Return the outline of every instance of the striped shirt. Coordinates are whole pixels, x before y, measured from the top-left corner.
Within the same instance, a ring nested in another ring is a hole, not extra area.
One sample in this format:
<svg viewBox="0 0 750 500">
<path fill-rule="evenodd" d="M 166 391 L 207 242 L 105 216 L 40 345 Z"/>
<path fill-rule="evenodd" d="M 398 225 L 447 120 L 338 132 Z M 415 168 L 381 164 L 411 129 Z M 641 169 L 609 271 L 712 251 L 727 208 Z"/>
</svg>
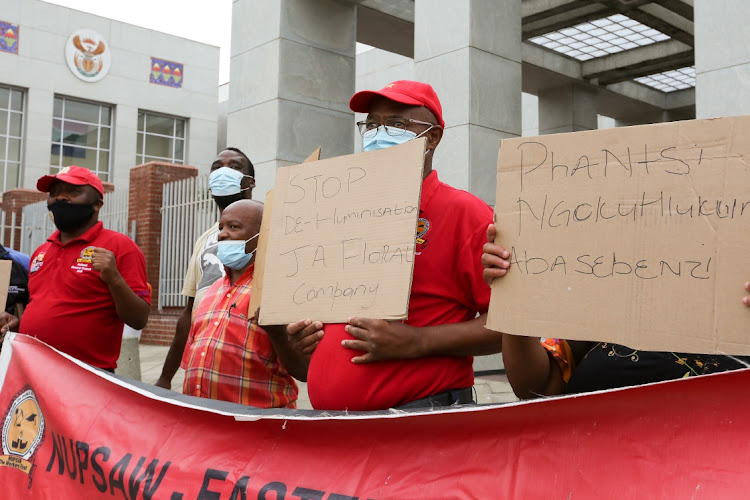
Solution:
<svg viewBox="0 0 750 500">
<path fill-rule="evenodd" d="M 209 287 L 194 314 L 182 364 L 186 371 L 183 392 L 188 395 L 232 402 L 263 408 L 282 407 L 295 408 L 298 394 L 298 388 L 293 378 L 281 364 L 265 331 L 246 317 L 250 300 L 254 266 L 252 264 L 233 285 L 228 273 Z"/>
</svg>

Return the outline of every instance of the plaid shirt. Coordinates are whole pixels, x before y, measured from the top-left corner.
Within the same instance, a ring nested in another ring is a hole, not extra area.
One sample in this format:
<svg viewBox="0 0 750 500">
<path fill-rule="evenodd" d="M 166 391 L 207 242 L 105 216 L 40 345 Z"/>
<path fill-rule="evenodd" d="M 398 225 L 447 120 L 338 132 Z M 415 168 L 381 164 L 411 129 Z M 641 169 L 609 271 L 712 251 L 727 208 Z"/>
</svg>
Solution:
<svg viewBox="0 0 750 500">
<path fill-rule="evenodd" d="M 228 401 L 263 408 L 280 407 L 295 408 L 299 389 L 294 380 L 281 364 L 265 331 L 256 324 L 250 322 L 246 316 L 249 306 L 254 266 L 252 264 L 235 283 L 231 284 L 229 274 L 213 283 L 202 298 L 194 314 L 187 346 L 183 356 L 183 366 L 186 370 L 183 393 L 193 396 Z"/>
</svg>

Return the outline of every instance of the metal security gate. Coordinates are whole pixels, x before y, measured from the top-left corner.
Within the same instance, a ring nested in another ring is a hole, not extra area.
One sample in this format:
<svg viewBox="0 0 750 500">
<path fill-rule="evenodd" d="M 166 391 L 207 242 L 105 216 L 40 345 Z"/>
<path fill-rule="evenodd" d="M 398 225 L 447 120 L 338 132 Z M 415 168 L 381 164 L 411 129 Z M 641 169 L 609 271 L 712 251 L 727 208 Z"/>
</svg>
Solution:
<svg viewBox="0 0 750 500">
<path fill-rule="evenodd" d="M 4 210 L 0 210 L 0 234 L 3 238 L 2 244 L 8 248 L 16 249 L 16 230 L 20 228 L 17 224 L 16 212 L 11 212 L 10 217 L 10 225 L 6 225 L 6 214 Z M 5 239 L 6 231 L 7 229 L 9 236 Z"/>
<path fill-rule="evenodd" d="M 105 228 L 128 235 L 131 239 L 135 240 L 135 221 L 128 225 L 129 195 L 128 189 L 105 194 L 104 203 L 99 214 L 99 220 L 101 220 Z"/>
<path fill-rule="evenodd" d="M 50 217 L 46 201 L 42 201 L 25 206 L 22 210 L 21 252 L 31 255 L 35 249 L 45 242 L 47 239 L 56 229 Z"/>
<path fill-rule="evenodd" d="M 168 307 L 184 307 L 186 299 L 182 294 L 184 279 L 195 240 L 217 221 L 218 213 L 215 203 L 210 195 L 208 184 L 208 174 L 164 184 L 163 189 L 160 261 L 159 292 L 158 300 L 159 308 Z"/>
</svg>

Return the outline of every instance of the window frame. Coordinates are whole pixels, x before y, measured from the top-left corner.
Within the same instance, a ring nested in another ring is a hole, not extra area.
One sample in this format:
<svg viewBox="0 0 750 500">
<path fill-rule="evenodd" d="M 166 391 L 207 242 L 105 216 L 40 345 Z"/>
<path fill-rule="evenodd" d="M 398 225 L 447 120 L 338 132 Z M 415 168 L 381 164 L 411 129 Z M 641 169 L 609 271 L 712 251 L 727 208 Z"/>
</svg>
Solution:
<svg viewBox="0 0 750 500">
<path fill-rule="evenodd" d="M 65 95 L 55 94 L 53 102 L 52 122 L 52 132 L 54 132 L 54 122 L 60 119 L 60 138 L 56 141 L 51 137 L 50 160 L 50 174 L 55 174 L 67 165 L 63 165 L 64 147 L 72 147 L 95 152 L 96 166 L 92 171 L 105 182 L 112 182 L 113 178 L 112 165 L 113 161 L 114 139 L 115 105 L 107 103 L 78 98 Z M 93 126 L 97 126 L 97 143 L 96 147 L 80 144 L 73 144 L 65 143 L 64 138 L 65 123 Z M 69 101 L 98 106 L 98 123 L 66 118 L 66 105 Z M 109 129 L 109 144 L 107 148 L 101 147 L 103 127 Z M 51 157 L 54 154 L 52 150 L 55 146 L 59 146 L 59 160 L 58 165 L 53 165 Z M 101 169 L 100 160 L 102 151 L 107 153 L 107 162 L 106 169 Z M 109 109 L 109 124 L 102 124 L 103 108 Z M 62 100 L 60 116 L 56 115 L 55 102 L 58 98 Z"/>
<path fill-rule="evenodd" d="M 6 84 L 0 84 L 0 88 L 8 89 L 8 99 L 7 103 L 0 103 L 0 110 L 7 112 L 6 125 L 6 133 L 0 134 L 5 140 L 5 148 L 0 154 L 0 164 L 2 164 L 2 192 L 21 187 L 23 183 L 24 150 L 27 103 L 27 89 L 22 88 Z M 20 114 L 21 118 L 20 131 L 20 136 L 11 135 L 11 114 Z M 19 140 L 19 156 L 18 161 L 8 159 L 10 147 L 10 139 Z M 8 186 L 8 163 L 17 164 L 18 169 L 15 186 Z M 19 92 L 21 96 L 21 111 L 13 110 L 11 104 L 13 92 Z"/>
<path fill-rule="evenodd" d="M 152 161 L 161 161 L 181 165 L 186 165 L 189 120 L 185 117 L 150 111 L 143 109 L 139 109 L 136 131 L 136 156 L 135 161 L 137 166 Z M 148 155 L 146 151 L 146 140 L 148 136 L 171 139 L 171 157 L 165 157 Z M 172 119 L 172 135 L 168 135 L 150 132 L 147 131 L 149 116 Z M 179 140 L 182 142 L 182 158 L 176 158 L 176 146 Z M 177 126 L 179 121 L 183 122 L 183 136 L 178 138 L 177 131 Z M 143 124 L 141 129 L 141 116 L 143 116 Z M 137 147 L 140 139 L 140 149 Z"/>
</svg>

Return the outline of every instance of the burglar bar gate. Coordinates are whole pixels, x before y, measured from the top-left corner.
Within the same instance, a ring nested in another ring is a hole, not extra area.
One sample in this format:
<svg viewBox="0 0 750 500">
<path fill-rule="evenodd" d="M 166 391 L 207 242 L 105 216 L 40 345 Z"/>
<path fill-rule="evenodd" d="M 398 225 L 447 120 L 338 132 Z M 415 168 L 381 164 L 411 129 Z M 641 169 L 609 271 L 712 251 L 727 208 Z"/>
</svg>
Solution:
<svg viewBox="0 0 750 500">
<path fill-rule="evenodd" d="M 6 226 L 6 212 L 0 209 L 0 235 L 2 235 L 2 244 L 8 248 L 15 249 L 16 247 L 16 229 L 19 229 L 16 218 L 16 212 L 11 212 L 11 221 L 9 226 Z M 5 240 L 6 228 L 9 235 Z"/>
<path fill-rule="evenodd" d="M 30 255 L 56 230 L 47 207 L 47 200 L 25 206 L 22 210 L 21 239 L 21 251 Z M 128 228 L 128 216 L 129 194 L 127 190 L 105 194 L 104 203 L 99 214 L 99 218 L 105 228 L 125 234 L 134 240 L 135 234 L 135 220 Z"/>
<path fill-rule="evenodd" d="M 218 218 L 217 208 L 210 194 L 208 186 L 208 174 L 164 184 L 163 189 L 160 261 L 159 289 L 158 304 L 160 309 L 164 307 L 184 307 L 186 299 L 182 294 L 182 287 L 195 240 L 215 223 Z"/>
</svg>

